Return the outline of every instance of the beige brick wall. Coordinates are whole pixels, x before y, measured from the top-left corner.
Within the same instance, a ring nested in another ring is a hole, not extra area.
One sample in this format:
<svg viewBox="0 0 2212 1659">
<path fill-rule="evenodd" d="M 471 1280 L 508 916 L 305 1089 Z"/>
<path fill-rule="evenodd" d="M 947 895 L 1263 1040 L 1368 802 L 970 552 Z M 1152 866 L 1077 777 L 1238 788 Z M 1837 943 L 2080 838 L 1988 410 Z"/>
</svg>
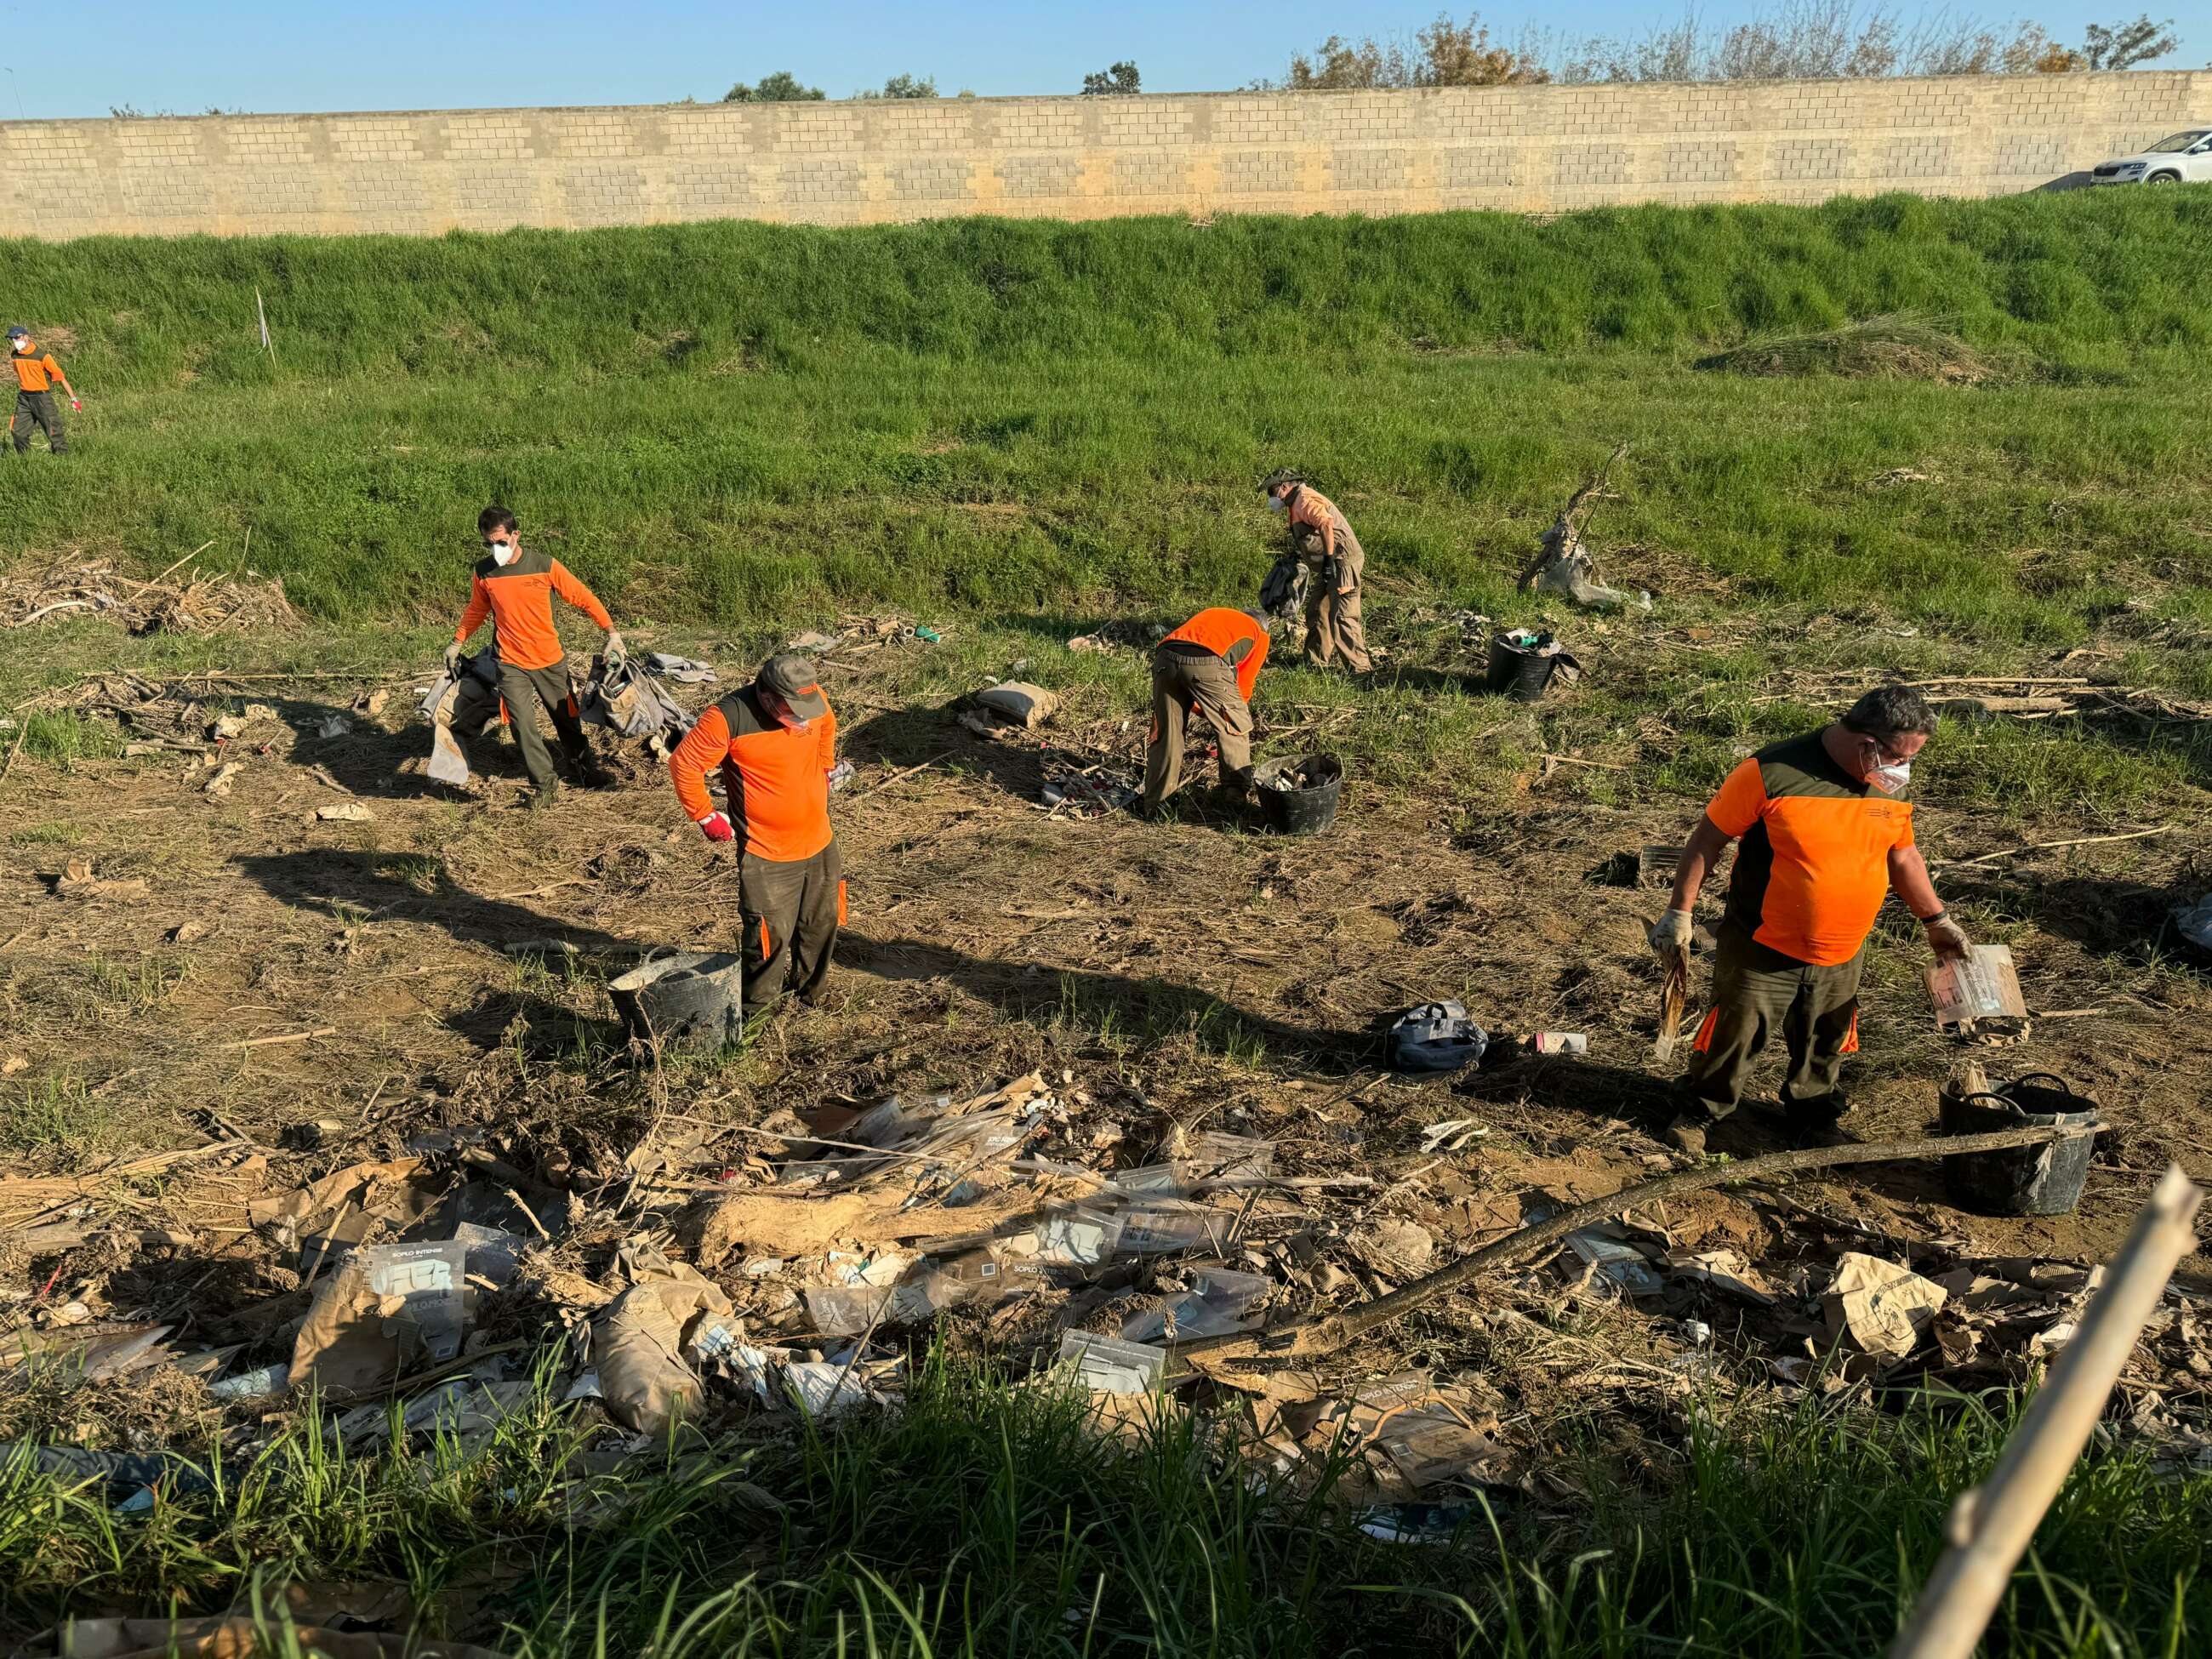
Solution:
<svg viewBox="0 0 2212 1659">
<path fill-rule="evenodd" d="M 2212 70 L 2039 76 L 1623 87 L 1457 88 L 1413 92 L 1024 99 L 0 123 L 0 234 L 343 233 L 593 226 L 732 217 L 837 224 L 985 213 L 1074 218 L 1223 211 L 1395 213 L 1469 207 L 1534 211 L 1633 202 L 1808 201 L 1898 189 L 1968 197 L 2018 191 L 2057 180 L 2191 120 L 2212 121 Z"/>
</svg>

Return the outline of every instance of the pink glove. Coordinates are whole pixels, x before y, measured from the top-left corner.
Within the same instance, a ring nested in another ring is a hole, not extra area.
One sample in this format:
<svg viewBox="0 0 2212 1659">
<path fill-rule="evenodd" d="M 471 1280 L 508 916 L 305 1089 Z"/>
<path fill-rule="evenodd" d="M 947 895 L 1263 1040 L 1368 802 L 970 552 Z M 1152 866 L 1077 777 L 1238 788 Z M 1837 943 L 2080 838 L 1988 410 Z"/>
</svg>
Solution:
<svg viewBox="0 0 2212 1659">
<path fill-rule="evenodd" d="M 728 818 L 723 812 L 717 811 L 697 821 L 699 827 L 709 841 L 718 842 L 726 842 L 733 840 L 733 829 Z"/>
</svg>

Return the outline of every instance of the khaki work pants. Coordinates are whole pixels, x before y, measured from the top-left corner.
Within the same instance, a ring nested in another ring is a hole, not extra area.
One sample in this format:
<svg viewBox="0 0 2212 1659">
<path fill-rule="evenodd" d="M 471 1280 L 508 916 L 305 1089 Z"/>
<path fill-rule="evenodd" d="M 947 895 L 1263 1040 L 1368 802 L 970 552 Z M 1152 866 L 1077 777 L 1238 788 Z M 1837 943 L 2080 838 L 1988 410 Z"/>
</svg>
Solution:
<svg viewBox="0 0 2212 1659">
<path fill-rule="evenodd" d="M 1154 812 L 1179 788 L 1189 718 L 1194 711 L 1203 716 L 1217 735 L 1222 781 L 1240 789 L 1250 787 L 1252 715 L 1230 664 L 1211 650 L 1177 643 L 1160 646 L 1153 658 L 1153 705 L 1148 742 L 1143 805 L 1147 813 Z"/>
<path fill-rule="evenodd" d="M 1733 920 L 1723 922 L 1717 935 L 1711 1007 L 1697 1035 L 1690 1065 L 1680 1085 L 1684 1106 L 1716 1120 L 1728 1116 L 1741 1103 L 1759 1057 L 1778 1029 L 1788 1054 L 1788 1068 L 1780 1098 L 1787 1114 L 1816 1126 L 1840 1116 L 1847 1103 L 1839 1085 L 1843 1060 L 1857 1051 L 1857 993 L 1864 964 L 1864 949 L 1845 963 L 1826 967 L 1805 963 L 1759 944 Z"/>
<path fill-rule="evenodd" d="M 30 450 L 33 426 L 46 433 L 51 452 L 57 455 L 67 453 L 68 444 L 59 407 L 52 392 L 34 392 L 19 389 L 9 430 L 14 447 L 17 453 L 27 453 Z"/>
<path fill-rule="evenodd" d="M 842 876 L 842 851 L 834 838 L 820 853 L 803 860 L 775 862 L 747 851 L 740 860 L 740 898 L 744 1013 L 749 1019 L 791 992 L 810 1004 L 820 992 L 831 966 L 837 934 L 846 918 L 846 886 Z"/>
<path fill-rule="evenodd" d="M 1310 572 L 1304 614 L 1305 629 L 1304 656 L 1310 666 L 1324 667 L 1340 658 L 1350 672 L 1363 673 L 1371 671 L 1373 662 L 1365 645 L 1363 623 L 1364 549 L 1347 526 L 1339 532 L 1334 568 L 1323 551 L 1321 535 L 1309 529 L 1297 542 L 1297 550 Z"/>
<path fill-rule="evenodd" d="M 553 761 L 537 722 L 536 706 L 541 702 L 550 716 L 564 752 L 572 764 L 581 765 L 589 760 L 589 746 L 570 688 L 565 663 L 538 669 L 526 669 L 502 663 L 499 673 L 500 691 L 508 714 L 514 736 L 533 786 L 543 792 L 556 788 L 558 781 Z"/>
</svg>

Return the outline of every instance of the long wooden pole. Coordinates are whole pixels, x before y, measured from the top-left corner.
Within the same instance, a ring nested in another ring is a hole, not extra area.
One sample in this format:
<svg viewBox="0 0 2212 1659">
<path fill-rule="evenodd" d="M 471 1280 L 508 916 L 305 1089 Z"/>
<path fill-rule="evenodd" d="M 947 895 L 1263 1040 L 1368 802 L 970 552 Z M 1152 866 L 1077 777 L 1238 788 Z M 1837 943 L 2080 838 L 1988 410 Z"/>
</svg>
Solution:
<svg viewBox="0 0 2212 1659">
<path fill-rule="evenodd" d="M 2179 1260 L 2197 1246 L 2192 1221 L 2203 1196 L 2176 1165 L 2170 1164 L 2112 1263 L 2106 1284 L 2089 1302 L 2073 1340 L 2061 1352 L 1985 1484 L 1960 1494 L 1947 1527 L 1950 1546 L 1929 1581 L 1912 1618 L 1889 1650 L 1889 1659 L 1971 1659 L 2024 1553 L 2099 1419 L 2115 1382 Z"/>
<path fill-rule="evenodd" d="M 1170 1346 L 1171 1370 L 1189 1356 L 1236 1353 L 1278 1357 L 1327 1353 L 1345 1346 L 1364 1332 L 1403 1315 L 1418 1305 L 1482 1275 L 1522 1265 L 1573 1231 L 1616 1217 L 1635 1206 L 1686 1192 L 1784 1174 L 1852 1164 L 1930 1158 L 2029 1146 L 2099 1132 L 2102 1124 L 2028 1127 L 1967 1136 L 1942 1136 L 1905 1141 L 1808 1148 L 1674 1172 L 1583 1203 L 1495 1241 L 1415 1281 L 1339 1313 L 1289 1319 L 1254 1330 L 1201 1338 Z"/>
</svg>

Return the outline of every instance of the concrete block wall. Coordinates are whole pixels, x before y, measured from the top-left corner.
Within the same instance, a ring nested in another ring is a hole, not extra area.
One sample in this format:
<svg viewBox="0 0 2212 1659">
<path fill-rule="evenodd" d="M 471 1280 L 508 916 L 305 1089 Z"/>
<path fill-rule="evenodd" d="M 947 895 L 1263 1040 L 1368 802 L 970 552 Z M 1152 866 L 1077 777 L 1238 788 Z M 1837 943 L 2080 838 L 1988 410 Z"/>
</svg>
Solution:
<svg viewBox="0 0 2212 1659">
<path fill-rule="evenodd" d="M 1244 212 L 1393 214 L 1467 207 L 1543 212 L 1625 203 L 1796 202 L 1896 190 L 1978 197 L 2057 183 L 2190 121 L 2212 122 L 2212 70 L 1719 84 L 1461 88 L 1390 93 L 1252 94 L 483 111 L 0 123 L 0 234 L 61 239 L 94 234 L 441 233 L 450 228 L 573 228 L 736 217 L 830 225 L 979 214 L 1085 219 L 1134 214 Z"/>
</svg>

